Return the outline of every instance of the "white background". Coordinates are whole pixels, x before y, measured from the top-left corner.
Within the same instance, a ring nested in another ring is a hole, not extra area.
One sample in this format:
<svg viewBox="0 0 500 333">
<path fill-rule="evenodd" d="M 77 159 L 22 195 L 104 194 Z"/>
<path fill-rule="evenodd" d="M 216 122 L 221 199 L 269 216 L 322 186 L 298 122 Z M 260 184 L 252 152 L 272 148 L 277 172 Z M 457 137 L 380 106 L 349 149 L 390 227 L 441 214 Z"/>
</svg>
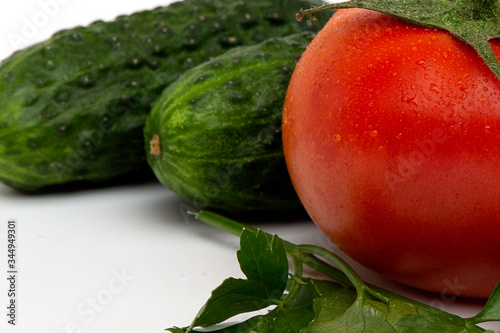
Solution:
<svg viewBox="0 0 500 333">
<path fill-rule="evenodd" d="M 167 327 L 188 325 L 213 289 L 229 276 L 242 277 L 236 259 L 238 241 L 236 237 L 186 218 L 183 212 L 184 203 L 175 195 L 155 182 L 40 195 L 23 195 L 0 184 L 0 332 L 17 332 L 162 332 Z M 151 0 L 110 2 L 91 0 L 48 0 L 42 1 L 25 0 L 21 1 L 4 1 L 0 3 L 0 60 L 6 58 L 15 50 L 48 38 L 57 30 L 87 24 L 97 19 L 110 20 L 119 15 L 170 3 Z M 353 264 L 364 279 L 465 317 L 473 315 L 481 308 L 481 302 L 459 300 L 455 298 L 421 292 L 395 284 Z M 17 266 L 18 270 L 17 293 L 17 315 L 15 327 L 7 324 L 7 260 L 6 238 L 8 218 L 17 221 Z M 283 238 L 298 243 L 310 243 L 332 247 L 309 220 L 289 222 L 263 222 L 256 225 L 270 232 L 277 233 Z M 26 25 L 36 22 L 38 26 L 26 36 Z M 27 44 L 19 45 L 22 41 L 12 36 L 22 37 Z M 498 331 L 500 325 L 488 325 Z"/>
</svg>

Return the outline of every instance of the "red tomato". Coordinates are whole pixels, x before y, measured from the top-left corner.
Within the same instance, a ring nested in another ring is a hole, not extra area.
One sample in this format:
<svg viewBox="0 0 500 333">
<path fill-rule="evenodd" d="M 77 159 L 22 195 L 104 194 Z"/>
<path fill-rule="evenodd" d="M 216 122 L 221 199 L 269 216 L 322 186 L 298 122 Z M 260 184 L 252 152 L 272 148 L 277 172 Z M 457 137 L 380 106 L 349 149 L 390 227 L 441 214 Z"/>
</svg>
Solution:
<svg viewBox="0 0 500 333">
<path fill-rule="evenodd" d="M 283 119 L 283 136 L 285 155 L 292 180 L 299 196 L 312 219 L 331 241 L 356 261 L 395 280 L 423 289 L 456 296 L 488 297 L 500 279 L 500 82 L 473 49 L 443 31 L 412 25 L 376 12 L 358 9 L 338 10 L 303 55 L 293 75 L 285 103 Z M 496 55 L 500 57 L 500 42 L 492 43 Z"/>
</svg>

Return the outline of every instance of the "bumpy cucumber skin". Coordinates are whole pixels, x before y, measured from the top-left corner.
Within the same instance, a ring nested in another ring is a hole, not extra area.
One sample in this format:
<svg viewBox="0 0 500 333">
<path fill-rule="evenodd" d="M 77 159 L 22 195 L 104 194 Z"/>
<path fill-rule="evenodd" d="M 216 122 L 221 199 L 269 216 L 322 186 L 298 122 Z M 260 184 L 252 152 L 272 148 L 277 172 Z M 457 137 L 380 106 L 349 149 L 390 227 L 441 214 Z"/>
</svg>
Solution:
<svg viewBox="0 0 500 333">
<path fill-rule="evenodd" d="M 219 209 L 233 213 L 272 211 L 288 213 L 300 209 L 301 205 L 295 193 L 285 165 L 281 136 L 282 108 L 289 80 L 298 59 L 315 34 L 310 31 L 281 38 L 272 38 L 258 45 L 238 47 L 188 71 L 177 81 L 168 87 L 152 109 L 145 126 L 145 144 L 149 163 L 160 182 L 200 209 L 204 208 Z"/>
<path fill-rule="evenodd" d="M 46 186 L 78 181 L 100 181 L 139 170 L 147 172 L 143 146 L 143 126 L 152 105 L 164 89 L 183 72 L 234 46 L 255 44 L 271 36 L 282 36 L 310 29 L 316 31 L 321 28 L 321 24 L 296 23 L 294 15 L 300 8 L 319 3 L 315 0 L 251 0 L 245 1 L 213 0 L 185 0 L 166 7 L 119 17 L 113 22 L 98 21 L 86 27 L 79 27 L 57 33 L 47 41 L 17 52 L 0 64 L 0 181 L 12 187 L 25 190 L 35 190 Z"/>
</svg>

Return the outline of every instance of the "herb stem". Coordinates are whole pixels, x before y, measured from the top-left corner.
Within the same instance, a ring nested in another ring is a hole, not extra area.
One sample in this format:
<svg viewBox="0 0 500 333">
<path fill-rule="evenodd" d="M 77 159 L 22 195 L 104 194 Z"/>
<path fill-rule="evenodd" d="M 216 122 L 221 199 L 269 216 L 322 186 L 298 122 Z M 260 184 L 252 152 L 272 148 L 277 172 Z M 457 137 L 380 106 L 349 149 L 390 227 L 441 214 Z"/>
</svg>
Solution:
<svg viewBox="0 0 500 333">
<path fill-rule="evenodd" d="M 440 313 L 441 310 L 381 288 L 362 282 L 363 286 L 357 282 L 357 287 L 351 280 L 353 274 L 360 280 L 359 276 L 349 267 L 353 272 L 346 274 L 318 257 L 318 255 L 328 260 L 332 259 L 337 260 L 333 254 L 334 258 L 330 258 L 329 253 L 324 256 L 325 252 L 312 249 L 313 245 L 296 245 L 290 242 L 283 240 L 285 250 L 291 258 L 296 258 L 305 265 L 325 275 L 338 283 L 354 288 L 359 292 L 356 288 L 363 288 L 359 291 L 367 293 L 386 304 L 387 297 L 410 303 L 421 309 L 431 313 Z M 254 228 L 212 212 L 203 210 L 199 212 L 189 212 L 198 220 L 205 223 L 238 236 L 246 229 L 256 233 L 259 229 Z M 478 322 L 483 321 L 485 316 L 469 318 L 469 321 L 474 321 Z M 263 231 L 270 241 L 273 236 Z"/>
<path fill-rule="evenodd" d="M 296 276 L 300 276 L 300 278 L 303 274 L 303 266 L 302 262 L 298 257 L 294 256 L 292 256 L 293 263 L 294 267 L 293 274 Z"/>
<path fill-rule="evenodd" d="M 334 264 L 341 269 L 342 272 L 344 273 L 351 283 L 351 284 L 358 292 L 362 290 L 364 286 L 364 283 L 349 265 L 342 259 L 328 250 L 312 245 L 298 245 L 299 250 L 304 253 L 325 258 L 326 259 Z"/>
<path fill-rule="evenodd" d="M 293 258 L 299 258 L 303 264 L 324 274 L 334 280 L 342 284 L 352 287 L 354 287 L 349 278 L 344 273 L 325 262 L 317 258 L 312 254 L 302 252 L 297 245 L 284 240 L 283 240 L 286 252 Z M 203 210 L 199 212 L 188 212 L 191 214 L 198 220 L 214 227 L 231 233 L 239 237 L 245 228 L 256 233 L 258 229 L 248 226 L 228 218 L 212 212 Z M 270 240 L 272 236 L 264 232 Z"/>
<path fill-rule="evenodd" d="M 212 212 L 203 210 L 198 212 L 193 212 L 189 211 L 188 214 L 192 215 L 198 220 L 212 226 L 230 233 L 237 236 L 240 236 L 243 230 L 247 229 L 257 233 L 257 229 L 250 227 L 238 222 L 228 218 Z"/>
<path fill-rule="evenodd" d="M 305 253 L 314 255 L 322 257 L 328 260 L 334 264 L 339 267 L 342 272 L 349 280 L 352 284 L 356 290 L 359 296 L 366 294 L 368 294 L 377 299 L 385 303 L 388 303 L 388 298 L 370 288 L 364 283 L 356 272 L 341 258 L 337 255 L 323 248 L 317 246 L 311 245 L 299 245 L 299 250 Z"/>
</svg>

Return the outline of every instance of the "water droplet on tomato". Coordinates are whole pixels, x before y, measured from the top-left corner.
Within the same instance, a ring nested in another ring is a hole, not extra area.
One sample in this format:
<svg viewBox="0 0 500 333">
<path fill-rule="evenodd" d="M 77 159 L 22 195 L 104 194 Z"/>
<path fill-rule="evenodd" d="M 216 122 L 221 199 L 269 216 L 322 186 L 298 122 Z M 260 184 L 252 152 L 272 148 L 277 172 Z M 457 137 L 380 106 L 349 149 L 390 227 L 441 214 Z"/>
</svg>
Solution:
<svg viewBox="0 0 500 333">
<path fill-rule="evenodd" d="M 418 105 L 416 101 L 417 96 L 415 96 L 409 97 L 403 94 L 401 97 L 401 102 L 409 105 L 415 107 L 419 106 Z"/>
<path fill-rule="evenodd" d="M 377 137 L 378 133 L 378 131 L 376 130 L 372 130 L 374 131 L 370 131 L 370 136 L 374 138 Z"/>
<path fill-rule="evenodd" d="M 437 84 L 433 83 L 431 83 L 429 89 L 431 91 L 436 93 L 440 93 L 440 90 Z"/>
</svg>

